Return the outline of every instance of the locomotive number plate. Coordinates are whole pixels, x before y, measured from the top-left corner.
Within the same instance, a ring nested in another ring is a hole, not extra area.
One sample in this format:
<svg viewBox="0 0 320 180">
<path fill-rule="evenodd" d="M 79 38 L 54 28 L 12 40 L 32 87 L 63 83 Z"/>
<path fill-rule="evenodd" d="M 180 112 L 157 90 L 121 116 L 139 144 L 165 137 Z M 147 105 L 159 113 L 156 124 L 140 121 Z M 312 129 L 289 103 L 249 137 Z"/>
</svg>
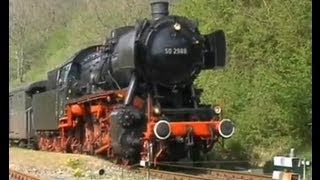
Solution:
<svg viewBox="0 0 320 180">
<path fill-rule="evenodd" d="M 165 54 L 170 54 L 168 55 L 174 54 L 178 54 L 176 55 L 183 54 L 187 54 L 188 52 L 187 53 L 187 48 L 165 48 L 164 51 Z"/>
</svg>

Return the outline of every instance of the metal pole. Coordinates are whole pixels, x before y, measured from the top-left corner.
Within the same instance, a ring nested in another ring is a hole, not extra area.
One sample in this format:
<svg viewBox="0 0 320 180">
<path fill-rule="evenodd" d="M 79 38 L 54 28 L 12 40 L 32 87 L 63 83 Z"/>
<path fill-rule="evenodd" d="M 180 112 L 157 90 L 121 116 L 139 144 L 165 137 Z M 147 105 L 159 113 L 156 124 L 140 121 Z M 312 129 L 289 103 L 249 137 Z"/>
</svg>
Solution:
<svg viewBox="0 0 320 180">
<path fill-rule="evenodd" d="M 121 167 L 121 179 L 123 179 L 123 167 Z"/>
<path fill-rule="evenodd" d="M 147 169 L 148 167 L 147 176 L 147 180 L 151 179 L 150 178 L 150 171 L 149 164 L 148 162 Z"/>
<path fill-rule="evenodd" d="M 126 106 L 130 104 L 133 98 L 135 89 L 136 88 L 137 80 L 135 74 L 133 73 L 130 80 L 130 84 L 129 85 L 127 94 L 125 100 L 124 105 L 126 105 Z"/>
<path fill-rule="evenodd" d="M 31 117 L 30 112 L 31 108 L 28 108 L 26 111 L 27 128 L 27 148 L 31 147 L 30 146 L 30 142 L 31 134 L 30 135 L 31 131 L 31 124 L 30 126 L 31 121 Z"/>
<path fill-rule="evenodd" d="M 149 143 L 149 151 L 147 165 L 148 170 L 147 173 L 147 180 L 151 179 L 150 178 L 150 167 L 151 163 L 153 160 L 153 144 L 151 143 Z"/>
<path fill-rule="evenodd" d="M 303 162 L 304 162 L 303 165 L 303 180 L 307 179 L 306 178 L 306 160 L 304 157 Z"/>
<path fill-rule="evenodd" d="M 192 84 L 191 87 L 191 95 L 192 93 L 191 97 L 192 95 L 192 99 L 194 106 L 194 108 L 198 109 L 196 108 L 198 108 L 197 99 L 197 98 L 194 86 Z"/>
</svg>

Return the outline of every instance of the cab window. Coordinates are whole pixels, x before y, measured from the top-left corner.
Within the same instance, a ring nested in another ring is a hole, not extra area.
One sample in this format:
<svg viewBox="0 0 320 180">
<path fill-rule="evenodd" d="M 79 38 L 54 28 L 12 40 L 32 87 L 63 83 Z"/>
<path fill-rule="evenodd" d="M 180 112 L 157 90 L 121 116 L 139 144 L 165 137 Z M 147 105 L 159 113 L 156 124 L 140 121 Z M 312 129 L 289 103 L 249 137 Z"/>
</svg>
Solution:
<svg viewBox="0 0 320 180">
<path fill-rule="evenodd" d="M 60 69 L 59 78 L 59 85 L 63 85 L 66 84 L 69 72 L 71 67 L 71 63 L 70 63 L 66 65 Z"/>
</svg>

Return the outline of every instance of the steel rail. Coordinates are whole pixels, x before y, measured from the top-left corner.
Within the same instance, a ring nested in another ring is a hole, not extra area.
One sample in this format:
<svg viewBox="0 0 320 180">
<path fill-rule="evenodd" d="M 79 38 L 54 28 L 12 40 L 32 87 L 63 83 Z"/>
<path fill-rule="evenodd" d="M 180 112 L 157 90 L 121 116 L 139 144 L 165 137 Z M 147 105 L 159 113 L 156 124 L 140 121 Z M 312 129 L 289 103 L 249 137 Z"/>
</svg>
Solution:
<svg viewBox="0 0 320 180">
<path fill-rule="evenodd" d="M 10 179 L 19 180 L 40 180 L 40 179 L 36 177 L 29 174 L 27 174 L 22 172 L 16 171 L 18 170 L 9 169 L 9 177 Z"/>
</svg>

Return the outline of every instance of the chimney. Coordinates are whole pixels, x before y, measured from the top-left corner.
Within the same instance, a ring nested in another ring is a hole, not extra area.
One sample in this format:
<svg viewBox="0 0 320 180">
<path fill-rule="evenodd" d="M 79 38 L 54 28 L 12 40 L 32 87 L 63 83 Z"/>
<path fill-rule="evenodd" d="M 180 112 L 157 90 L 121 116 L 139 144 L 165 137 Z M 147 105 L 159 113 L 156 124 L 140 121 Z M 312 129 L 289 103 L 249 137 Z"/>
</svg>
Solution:
<svg viewBox="0 0 320 180">
<path fill-rule="evenodd" d="M 169 14 L 168 8 L 169 6 L 169 2 L 166 0 L 151 0 L 150 5 L 151 3 L 151 14 L 153 19 L 156 20 L 160 19 L 161 17 L 168 16 Z"/>
</svg>

